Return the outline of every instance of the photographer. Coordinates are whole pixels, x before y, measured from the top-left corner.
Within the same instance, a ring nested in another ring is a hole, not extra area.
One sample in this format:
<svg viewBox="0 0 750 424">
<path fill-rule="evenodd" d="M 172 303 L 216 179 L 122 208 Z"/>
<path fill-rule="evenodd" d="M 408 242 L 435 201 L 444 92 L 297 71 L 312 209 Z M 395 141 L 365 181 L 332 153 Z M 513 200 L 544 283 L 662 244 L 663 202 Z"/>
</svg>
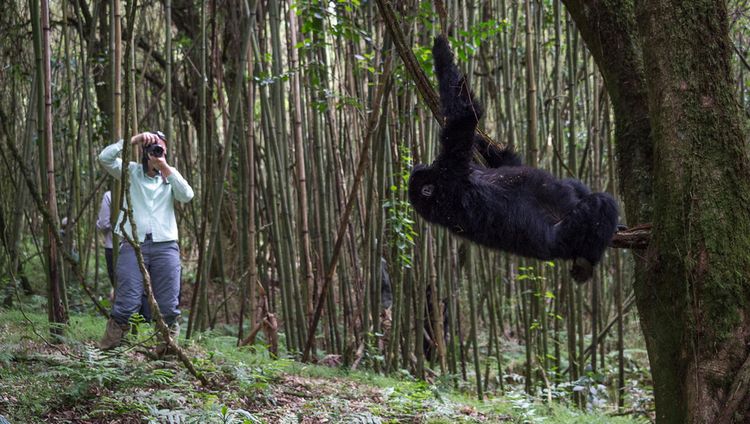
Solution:
<svg viewBox="0 0 750 424">
<path fill-rule="evenodd" d="M 129 162 L 128 167 L 133 215 L 145 265 L 151 277 L 154 295 L 160 310 L 175 340 L 179 332 L 179 301 L 181 267 L 177 225 L 174 212 L 174 200 L 185 203 L 193 198 L 193 190 L 184 178 L 167 163 L 167 140 L 160 131 L 139 133 L 131 138 L 131 143 L 142 147 L 141 163 Z M 133 247 L 122 239 L 116 267 L 116 280 L 115 299 L 105 333 L 99 347 L 105 350 L 118 346 L 129 329 L 128 321 L 131 315 L 141 310 L 144 292 L 142 275 L 138 266 Z M 111 176 L 120 179 L 123 168 L 122 159 L 118 157 L 124 142 L 120 141 L 107 147 L 99 154 L 99 162 Z M 121 211 L 113 231 L 122 237 L 120 223 L 126 218 Z M 132 237 L 131 225 L 127 221 L 124 226 L 125 232 Z M 147 303 L 143 308 L 146 319 L 150 319 Z M 163 353 L 166 346 L 161 345 L 158 349 Z"/>
</svg>

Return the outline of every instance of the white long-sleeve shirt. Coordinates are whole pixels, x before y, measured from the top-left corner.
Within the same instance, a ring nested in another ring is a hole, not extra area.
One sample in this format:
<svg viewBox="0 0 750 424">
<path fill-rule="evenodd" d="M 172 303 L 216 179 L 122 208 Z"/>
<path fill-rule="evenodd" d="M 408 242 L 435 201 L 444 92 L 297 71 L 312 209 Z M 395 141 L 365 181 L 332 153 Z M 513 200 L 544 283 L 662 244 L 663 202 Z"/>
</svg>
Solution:
<svg viewBox="0 0 750 424">
<path fill-rule="evenodd" d="M 138 232 L 138 241 L 142 243 L 148 233 L 152 234 L 152 241 L 159 242 L 178 240 L 178 230 L 174 212 L 174 200 L 184 203 L 188 202 L 194 197 L 194 192 L 188 183 L 177 170 L 171 167 L 171 174 L 164 180 L 161 175 L 151 177 L 144 173 L 142 164 L 134 162 L 129 162 L 130 193 L 132 204 L 133 213 Z M 119 180 L 122 172 L 122 161 L 119 155 L 123 147 L 123 141 L 107 146 L 99 155 L 99 161 L 108 173 Z M 121 236 L 120 224 L 124 219 L 124 213 L 120 212 L 117 222 L 114 228 L 115 233 Z M 124 227 L 127 234 L 132 235 L 130 223 L 126 222 Z"/>
<path fill-rule="evenodd" d="M 106 191 L 103 196 L 96 223 L 96 227 L 103 233 L 104 237 L 103 243 L 105 248 L 112 249 L 112 235 L 111 220 L 110 216 L 111 212 L 111 191 Z"/>
</svg>

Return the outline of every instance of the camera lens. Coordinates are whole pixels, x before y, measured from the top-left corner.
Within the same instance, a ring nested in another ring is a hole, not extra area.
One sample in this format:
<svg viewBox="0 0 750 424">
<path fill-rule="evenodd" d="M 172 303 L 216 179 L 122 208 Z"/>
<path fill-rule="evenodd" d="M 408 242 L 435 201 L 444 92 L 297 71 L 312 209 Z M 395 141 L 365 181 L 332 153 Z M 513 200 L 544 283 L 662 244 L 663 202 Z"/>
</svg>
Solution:
<svg viewBox="0 0 750 424">
<path fill-rule="evenodd" d="M 157 144 L 152 144 L 145 149 L 146 153 L 154 157 L 160 157 L 164 154 L 164 150 L 163 147 Z"/>
</svg>

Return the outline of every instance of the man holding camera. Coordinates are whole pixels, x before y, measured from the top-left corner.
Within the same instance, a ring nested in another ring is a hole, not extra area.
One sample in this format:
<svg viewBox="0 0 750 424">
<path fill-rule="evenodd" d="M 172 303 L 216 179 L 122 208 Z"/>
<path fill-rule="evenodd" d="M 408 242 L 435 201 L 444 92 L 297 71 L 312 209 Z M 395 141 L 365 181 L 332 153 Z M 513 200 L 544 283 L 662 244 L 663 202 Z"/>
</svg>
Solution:
<svg viewBox="0 0 750 424">
<path fill-rule="evenodd" d="M 174 199 L 184 204 L 193 198 L 193 190 L 179 172 L 167 163 L 167 140 L 160 131 L 139 133 L 131 138 L 131 144 L 141 146 L 142 152 L 141 163 L 130 162 L 128 166 L 133 216 L 145 265 L 150 275 L 156 301 L 174 339 L 179 333 L 179 300 L 181 267 L 177 225 L 174 212 Z M 121 244 L 115 272 L 118 283 L 115 292 L 115 298 L 104 337 L 99 346 L 105 350 L 118 346 L 129 329 L 128 321 L 131 315 L 142 310 L 146 318 L 150 319 L 150 311 L 144 297 L 143 278 L 138 266 L 133 247 L 124 238 Z M 123 140 L 106 147 L 99 155 L 99 162 L 110 175 L 120 180 L 124 162 L 118 157 L 123 147 Z M 122 236 L 121 224 L 125 218 L 121 211 L 114 227 L 115 233 Z M 126 233 L 132 238 L 131 226 L 129 220 L 123 226 Z M 158 355 L 165 353 L 166 347 L 162 344 L 157 350 Z"/>
</svg>

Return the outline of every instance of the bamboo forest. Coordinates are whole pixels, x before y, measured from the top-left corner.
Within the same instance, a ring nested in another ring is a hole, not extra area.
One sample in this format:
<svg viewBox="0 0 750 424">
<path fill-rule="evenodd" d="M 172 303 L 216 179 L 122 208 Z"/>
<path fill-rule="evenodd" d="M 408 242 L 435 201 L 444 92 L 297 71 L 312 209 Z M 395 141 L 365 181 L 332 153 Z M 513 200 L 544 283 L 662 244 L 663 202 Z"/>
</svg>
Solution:
<svg viewBox="0 0 750 424">
<path fill-rule="evenodd" d="M 749 423 L 750 417 L 750 16 L 749 0 L 401 0 L 3 0 L 0 28 L 0 423 Z"/>
</svg>

